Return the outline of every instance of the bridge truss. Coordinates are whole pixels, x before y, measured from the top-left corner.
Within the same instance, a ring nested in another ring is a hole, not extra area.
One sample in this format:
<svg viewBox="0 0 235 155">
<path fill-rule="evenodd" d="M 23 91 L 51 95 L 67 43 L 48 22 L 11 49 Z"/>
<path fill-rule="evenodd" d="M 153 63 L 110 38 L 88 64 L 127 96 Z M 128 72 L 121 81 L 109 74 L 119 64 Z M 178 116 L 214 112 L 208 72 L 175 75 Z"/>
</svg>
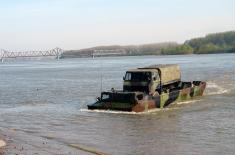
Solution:
<svg viewBox="0 0 235 155">
<path fill-rule="evenodd" d="M 3 60 L 9 58 L 26 57 L 43 57 L 54 56 L 58 59 L 59 59 L 64 51 L 62 49 L 58 48 L 54 48 L 54 49 L 46 51 L 29 51 L 19 52 L 7 51 L 3 49 L 0 50 L 0 61 L 4 62 L 3 61 Z"/>
</svg>

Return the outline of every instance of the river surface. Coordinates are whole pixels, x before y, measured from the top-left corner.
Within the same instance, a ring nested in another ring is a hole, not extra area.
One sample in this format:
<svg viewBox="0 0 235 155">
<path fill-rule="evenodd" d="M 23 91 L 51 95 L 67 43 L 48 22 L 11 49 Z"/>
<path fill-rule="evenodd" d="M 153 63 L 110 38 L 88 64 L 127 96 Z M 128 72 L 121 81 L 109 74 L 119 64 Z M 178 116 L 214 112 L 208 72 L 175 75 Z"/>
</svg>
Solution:
<svg viewBox="0 0 235 155">
<path fill-rule="evenodd" d="M 6 140 L 8 144 L 5 148 L 5 154 L 38 154 L 42 155 L 57 154 L 85 154 L 103 153 L 117 155 L 168 155 L 172 154 L 177 155 L 228 154 L 235 155 L 235 54 L 213 54 L 211 55 L 158 56 L 120 57 L 64 59 L 57 61 L 52 60 L 30 61 L 7 61 L 0 64 L 0 136 Z M 198 80 L 203 80 L 207 82 L 207 87 L 204 96 L 190 101 L 175 104 L 173 107 L 140 114 L 124 112 L 98 111 L 91 111 L 87 110 L 86 105 L 94 102 L 96 97 L 99 96 L 101 90 L 111 90 L 109 88 L 122 89 L 122 77 L 127 69 L 141 67 L 154 64 L 166 64 L 164 63 L 179 64 L 182 71 L 182 79 L 187 81 Z"/>
</svg>

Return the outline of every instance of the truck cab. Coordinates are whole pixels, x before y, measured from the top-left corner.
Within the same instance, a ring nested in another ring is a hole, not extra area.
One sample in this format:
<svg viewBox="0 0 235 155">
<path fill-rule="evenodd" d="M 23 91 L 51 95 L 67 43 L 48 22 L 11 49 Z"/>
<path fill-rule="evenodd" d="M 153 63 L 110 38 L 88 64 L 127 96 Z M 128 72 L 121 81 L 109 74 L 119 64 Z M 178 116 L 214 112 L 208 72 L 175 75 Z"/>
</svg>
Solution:
<svg viewBox="0 0 235 155">
<path fill-rule="evenodd" d="M 144 92 L 148 94 L 152 94 L 154 93 L 156 88 L 159 86 L 160 82 L 159 74 L 157 70 L 149 69 L 134 69 L 136 70 L 131 70 L 127 71 L 123 79 L 124 79 L 123 86 L 123 91 L 139 91 Z"/>
<path fill-rule="evenodd" d="M 178 65 L 152 65 L 154 66 L 149 66 L 147 67 L 128 70 L 123 78 L 123 91 L 127 91 L 131 92 L 136 91 L 140 91 L 150 95 L 161 94 L 164 90 L 164 88 L 169 87 L 173 85 L 181 80 L 180 69 Z"/>
</svg>

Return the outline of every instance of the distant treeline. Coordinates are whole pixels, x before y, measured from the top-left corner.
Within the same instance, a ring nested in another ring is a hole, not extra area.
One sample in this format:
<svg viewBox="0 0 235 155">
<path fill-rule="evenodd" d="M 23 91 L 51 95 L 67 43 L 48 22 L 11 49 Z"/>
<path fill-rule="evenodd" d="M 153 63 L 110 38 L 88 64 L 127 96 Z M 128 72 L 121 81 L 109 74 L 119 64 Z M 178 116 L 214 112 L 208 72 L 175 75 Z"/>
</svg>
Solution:
<svg viewBox="0 0 235 155">
<path fill-rule="evenodd" d="M 185 43 L 176 47 L 170 48 L 166 48 L 162 49 L 162 54 L 201 54 L 220 53 L 230 53 L 235 52 L 235 31 L 228 31 L 230 32 L 226 32 L 220 33 L 210 34 L 202 38 L 197 38 L 185 41 Z"/>
<path fill-rule="evenodd" d="M 162 49 L 164 49 L 173 48 L 178 46 L 178 44 L 174 42 L 169 42 L 165 43 L 158 43 L 139 45 L 134 45 L 122 46 L 118 45 L 108 46 L 100 46 L 91 48 L 76 50 L 72 50 L 66 51 L 63 55 L 63 57 L 71 57 L 69 58 L 76 57 L 87 57 L 95 55 L 96 56 L 108 56 L 121 55 L 125 56 L 127 55 L 131 56 L 138 55 L 161 55 L 162 53 Z"/>
<path fill-rule="evenodd" d="M 171 55 L 180 54 L 199 54 L 222 53 L 231 53 L 235 52 L 235 31 L 230 31 L 228 32 L 210 34 L 206 36 L 201 38 L 197 38 L 185 41 L 183 44 L 178 44 L 174 42 L 160 43 L 147 44 L 141 45 L 119 46 L 120 45 L 108 46 L 102 46 L 85 49 L 78 50 L 74 50 L 66 51 L 63 55 L 63 57 L 87 57 L 95 55 L 99 56 L 100 55 L 104 56 L 115 55 L 168 55 L 173 54 Z"/>
</svg>

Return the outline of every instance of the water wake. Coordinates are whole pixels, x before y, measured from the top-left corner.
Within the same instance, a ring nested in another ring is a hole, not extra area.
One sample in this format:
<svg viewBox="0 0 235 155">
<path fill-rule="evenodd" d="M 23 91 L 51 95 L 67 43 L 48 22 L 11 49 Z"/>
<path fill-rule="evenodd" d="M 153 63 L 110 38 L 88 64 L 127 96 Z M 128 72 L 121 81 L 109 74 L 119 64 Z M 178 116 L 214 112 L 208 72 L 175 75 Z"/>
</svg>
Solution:
<svg viewBox="0 0 235 155">
<path fill-rule="evenodd" d="M 205 91 L 205 95 L 215 95 L 227 93 L 229 92 L 229 89 L 227 89 L 213 82 L 209 81 L 208 80 L 207 85 Z"/>
<path fill-rule="evenodd" d="M 189 101 L 177 102 L 176 101 L 176 105 L 180 105 L 194 103 L 199 101 L 201 100 L 187 100 Z"/>
<path fill-rule="evenodd" d="M 167 111 L 175 109 L 179 109 L 176 107 L 174 107 L 169 108 L 162 108 L 164 109 L 157 108 L 149 110 L 142 112 L 130 112 L 122 111 L 106 110 L 94 110 L 84 109 L 80 109 L 81 112 L 88 112 L 101 113 L 105 113 L 116 114 L 120 114 L 135 115 L 146 114 L 150 114 L 158 112 Z"/>
</svg>

